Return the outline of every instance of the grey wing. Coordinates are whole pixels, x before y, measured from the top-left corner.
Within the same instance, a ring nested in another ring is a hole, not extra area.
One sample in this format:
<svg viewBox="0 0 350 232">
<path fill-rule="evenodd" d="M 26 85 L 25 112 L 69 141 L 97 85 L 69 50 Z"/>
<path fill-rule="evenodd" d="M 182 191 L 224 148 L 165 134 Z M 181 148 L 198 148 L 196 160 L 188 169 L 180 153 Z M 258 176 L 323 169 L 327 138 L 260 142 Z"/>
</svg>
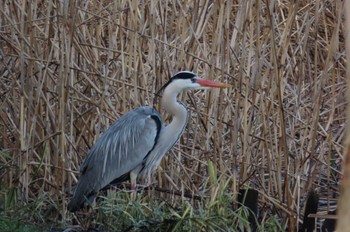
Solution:
<svg viewBox="0 0 350 232">
<path fill-rule="evenodd" d="M 74 208 L 81 208 L 84 201 L 92 196 L 101 189 L 110 183 L 114 180 L 126 175 L 135 168 L 141 168 L 144 164 L 144 160 L 153 148 L 156 142 L 157 138 L 162 126 L 159 113 L 155 109 L 148 107 L 140 107 L 124 115 L 118 120 L 98 139 L 89 152 L 80 169 L 81 173 L 74 195 L 68 207 L 75 211 Z"/>
</svg>

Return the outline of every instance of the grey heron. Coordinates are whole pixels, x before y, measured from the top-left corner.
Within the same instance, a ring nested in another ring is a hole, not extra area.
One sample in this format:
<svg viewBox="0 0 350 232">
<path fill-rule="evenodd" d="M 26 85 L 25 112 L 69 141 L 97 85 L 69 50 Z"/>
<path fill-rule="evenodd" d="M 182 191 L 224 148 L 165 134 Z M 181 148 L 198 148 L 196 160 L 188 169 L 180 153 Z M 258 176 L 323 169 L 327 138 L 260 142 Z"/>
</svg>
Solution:
<svg viewBox="0 0 350 232">
<path fill-rule="evenodd" d="M 135 190 L 136 180 L 139 178 L 145 178 L 150 176 L 159 165 L 166 152 L 170 150 L 179 139 L 185 128 L 188 121 L 188 113 L 183 103 L 177 101 L 177 96 L 180 92 L 191 89 L 220 88 L 227 88 L 231 85 L 201 78 L 197 74 L 187 71 L 182 71 L 175 74 L 159 91 L 163 91 L 163 95 L 161 101 L 163 109 L 172 116 L 172 121 L 167 125 L 163 125 L 160 114 L 156 109 L 150 107 L 144 106 L 139 107 L 125 114 L 121 117 L 104 133 L 101 136 L 91 148 L 81 166 L 80 171 L 81 175 L 78 182 L 71 200 L 68 205 L 68 210 L 72 212 L 77 211 L 93 201 L 99 191 L 111 183 L 115 183 L 130 180 L 131 190 Z"/>
</svg>

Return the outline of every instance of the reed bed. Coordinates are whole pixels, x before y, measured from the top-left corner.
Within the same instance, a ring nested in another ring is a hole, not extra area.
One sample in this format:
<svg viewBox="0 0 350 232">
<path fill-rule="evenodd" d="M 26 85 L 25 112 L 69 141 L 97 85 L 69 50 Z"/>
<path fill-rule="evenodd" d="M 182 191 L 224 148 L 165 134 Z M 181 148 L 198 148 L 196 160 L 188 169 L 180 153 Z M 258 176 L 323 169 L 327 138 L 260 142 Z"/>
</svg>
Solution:
<svg viewBox="0 0 350 232">
<path fill-rule="evenodd" d="M 243 0 L 213 1 L 204 0 L 192 1 L 87 1 L 50 1 L 4 0 L 0 15 L 0 197 L 1 209 L 8 210 L 34 204 L 43 223 L 62 222 L 69 225 L 73 217 L 65 211 L 72 187 L 77 182 L 79 166 L 89 148 L 108 127 L 125 112 L 142 105 L 153 105 L 162 112 L 161 107 L 154 99 L 156 91 L 178 70 L 191 70 L 207 78 L 233 84 L 231 89 L 183 93 L 180 99 L 185 102 L 190 113 L 190 122 L 180 141 L 167 155 L 154 177 L 152 185 L 180 195 L 155 192 L 148 197 L 161 197 L 172 205 L 187 200 L 192 207 L 201 207 L 202 202 L 183 196 L 188 194 L 213 201 L 221 194 L 236 194 L 240 188 L 252 188 L 259 191 L 259 206 L 260 218 L 277 217 L 284 229 L 295 231 L 303 215 L 304 200 L 310 190 L 319 192 L 322 205 L 321 215 L 335 208 L 339 191 L 345 119 L 345 54 L 343 30 L 342 1 L 277 1 Z M 171 118 L 163 114 L 166 122 Z"/>
</svg>

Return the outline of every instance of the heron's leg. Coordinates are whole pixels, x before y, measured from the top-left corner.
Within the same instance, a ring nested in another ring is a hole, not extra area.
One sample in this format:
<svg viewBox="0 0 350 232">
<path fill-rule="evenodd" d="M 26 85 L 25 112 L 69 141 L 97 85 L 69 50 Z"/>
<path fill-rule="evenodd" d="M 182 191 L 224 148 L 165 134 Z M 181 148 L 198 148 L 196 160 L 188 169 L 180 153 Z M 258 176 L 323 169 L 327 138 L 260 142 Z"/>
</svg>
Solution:
<svg viewBox="0 0 350 232">
<path fill-rule="evenodd" d="M 131 195 L 131 200 L 135 200 L 136 198 L 136 185 L 137 173 L 136 173 L 132 171 L 130 173 L 130 183 L 131 187 L 130 185 Z"/>
</svg>

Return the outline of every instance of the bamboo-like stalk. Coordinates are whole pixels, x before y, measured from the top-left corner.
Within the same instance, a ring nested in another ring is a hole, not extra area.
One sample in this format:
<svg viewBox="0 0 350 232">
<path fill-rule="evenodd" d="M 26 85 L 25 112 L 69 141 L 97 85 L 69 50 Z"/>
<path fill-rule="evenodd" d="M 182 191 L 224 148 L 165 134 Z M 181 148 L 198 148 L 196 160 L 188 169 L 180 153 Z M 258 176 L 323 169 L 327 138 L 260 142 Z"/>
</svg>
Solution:
<svg viewBox="0 0 350 232">
<path fill-rule="evenodd" d="M 349 156 L 350 148 L 350 121 L 349 123 L 350 115 L 350 108 L 348 105 L 346 113 L 347 117 L 346 124 L 346 136 L 344 140 L 344 144 L 345 150 L 344 148 L 343 169 L 343 175 L 344 175 L 341 186 L 341 193 L 339 201 L 339 207 L 337 211 L 338 218 L 337 222 L 336 231 L 349 231 L 349 222 L 350 210 L 349 206 L 350 204 L 349 200 L 350 192 L 350 154 Z M 350 2 L 345 0 L 344 5 L 345 25 L 344 29 L 346 56 L 349 60 L 350 54 Z M 350 101 L 350 65 L 347 63 L 346 70 L 346 77 L 347 85 L 346 100 L 348 104 Z"/>
</svg>

